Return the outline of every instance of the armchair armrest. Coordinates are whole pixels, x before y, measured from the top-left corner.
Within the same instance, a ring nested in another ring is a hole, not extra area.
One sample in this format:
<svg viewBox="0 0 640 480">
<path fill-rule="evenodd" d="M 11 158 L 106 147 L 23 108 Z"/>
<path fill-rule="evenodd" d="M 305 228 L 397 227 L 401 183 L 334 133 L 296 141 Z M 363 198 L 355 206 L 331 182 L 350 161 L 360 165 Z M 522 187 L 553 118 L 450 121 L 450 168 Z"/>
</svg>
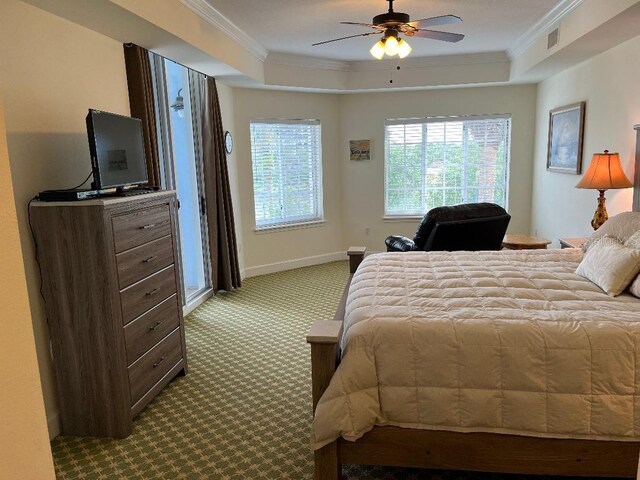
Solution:
<svg viewBox="0 0 640 480">
<path fill-rule="evenodd" d="M 396 251 L 397 252 L 405 252 L 415 250 L 415 243 L 410 239 L 406 237 L 402 236 L 390 236 L 385 239 L 385 243 L 387 247 L 387 251 L 390 252 Z"/>
</svg>

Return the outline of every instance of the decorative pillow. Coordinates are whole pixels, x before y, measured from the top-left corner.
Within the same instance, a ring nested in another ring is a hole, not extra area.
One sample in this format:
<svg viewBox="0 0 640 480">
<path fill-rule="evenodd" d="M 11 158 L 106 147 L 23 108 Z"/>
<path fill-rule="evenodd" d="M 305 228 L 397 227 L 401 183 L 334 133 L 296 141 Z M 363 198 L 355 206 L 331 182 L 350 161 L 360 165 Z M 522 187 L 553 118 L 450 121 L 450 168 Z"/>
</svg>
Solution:
<svg viewBox="0 0 640 480">
<path fill-rule="evenodd" d="M 636 232 L 624 242 L 624 245 L 628 247 L 635 248 L 640 248 L 640 230 Z"/>
<path fill-rule="evenodd" d="M 606 235 L 590 247 L 575 273 L 586 278 L 598 286 L 610 296 L 617 296 L 625 290 L 640 271 L 640 249 L 625 247 L 620 241 L 613 237 Z"/>
<path fill-rule="evenodd" d="M 625 241 L 625 246 L 640 249 L 640 230 L 639 230 Z M 629 292 L 640 299 L 640 276 L 639 274 L 631 284 L 629 288 Z"/>
<path fill-rule="evenodd" d="M 636 297 L 640 298 L 640 275 L 635 278 L 635 279 L 631 284 L 629 287 L 629 292 Z"/>
<path fill-rule="evenodd" d="M 598 230 L 593 233 L 589 239 L 583 246 L 583 251 L 587 251 L 592 245 L 606 235 L 614 237 L 623 242 L 640 230 L 640 212 L 623 212 L 608 219 Z"/>
</svg>

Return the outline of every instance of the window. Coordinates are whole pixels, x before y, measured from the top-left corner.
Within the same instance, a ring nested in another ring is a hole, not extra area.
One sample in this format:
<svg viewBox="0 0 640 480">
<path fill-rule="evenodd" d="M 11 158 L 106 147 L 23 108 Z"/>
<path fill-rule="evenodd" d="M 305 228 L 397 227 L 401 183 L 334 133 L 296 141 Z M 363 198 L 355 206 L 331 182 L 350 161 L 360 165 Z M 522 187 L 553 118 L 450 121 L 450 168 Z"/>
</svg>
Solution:
<svg viewBox="0 0 640 480">
<path fill-rule="evenodd" d="M 322 220 L 321 139 L 321 129 L 319 121 L 307 120 L 256 120 L 251 122 L 251 141 L 256 229 L 298 224 Z"/>
<path fill-rule="evenodd" d="M 385 128 L 385 215 L 390 216 L 422 215 L 434 207 L 463 203 L 490 202 L 505 206 L 507 195 L 507 181 L 510 152 L 510 118 L 506 116 L 475 116 L 466 117 L 402 120 L 387 120 Z"/>
</svg>

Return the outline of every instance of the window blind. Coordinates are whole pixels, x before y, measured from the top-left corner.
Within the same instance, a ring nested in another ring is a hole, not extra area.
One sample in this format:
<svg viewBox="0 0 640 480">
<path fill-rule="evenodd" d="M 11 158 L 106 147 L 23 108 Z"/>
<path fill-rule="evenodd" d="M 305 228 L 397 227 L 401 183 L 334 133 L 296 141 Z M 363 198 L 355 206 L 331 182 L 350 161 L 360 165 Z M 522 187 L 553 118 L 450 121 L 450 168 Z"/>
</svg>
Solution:
<svg viewBox="0 0 640 480">
<path fill-rule="evenodd" d="M 322 219 L 321 139 L 321 127 L 319 122 L 314 120 L 253 120 L 250 126 L 254 191 L 255 219 L 257 228 L 262 228 L 308 222 Z"/>
<path fill-rule="evenodd" d="M 445 118 L 400 120 L 387 120 L 385 127 L 385 215 L 391 216 L 412 215 L 422 215 L 434 207 L 464 203 L 489 202 L 506 206 L 510 149 L 510 135 L 511 121 L 509 116 L 480 116 Z"/>
</svg>

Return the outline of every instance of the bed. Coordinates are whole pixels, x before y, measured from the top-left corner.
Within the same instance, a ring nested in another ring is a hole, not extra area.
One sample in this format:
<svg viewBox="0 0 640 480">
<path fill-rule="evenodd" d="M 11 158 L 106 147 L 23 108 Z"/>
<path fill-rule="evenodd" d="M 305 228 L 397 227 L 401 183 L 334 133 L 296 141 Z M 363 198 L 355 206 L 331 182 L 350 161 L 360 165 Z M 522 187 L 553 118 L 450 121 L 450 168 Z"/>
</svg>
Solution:
<svg viewBox="0 0 640 480">
<path fill-rule="evenodd" d="M 640 446 L 640 300 L 627 294 L 612 299 L 589 281 L 573 274 L 583 254 L 577 250 L 545 251 L 401 253 L 364 256 L 363 248 L 349 251 L 352 278 L 333 321 L 315 322 L 306 338 L 311 343 L 314 420 L 312 433 L 317 479 L 338 479 L 341 464 L 366 464 L 513 473 L 635 477 Z M 636 188 L 634 211 L 640 207 Z"/>
</svg>

